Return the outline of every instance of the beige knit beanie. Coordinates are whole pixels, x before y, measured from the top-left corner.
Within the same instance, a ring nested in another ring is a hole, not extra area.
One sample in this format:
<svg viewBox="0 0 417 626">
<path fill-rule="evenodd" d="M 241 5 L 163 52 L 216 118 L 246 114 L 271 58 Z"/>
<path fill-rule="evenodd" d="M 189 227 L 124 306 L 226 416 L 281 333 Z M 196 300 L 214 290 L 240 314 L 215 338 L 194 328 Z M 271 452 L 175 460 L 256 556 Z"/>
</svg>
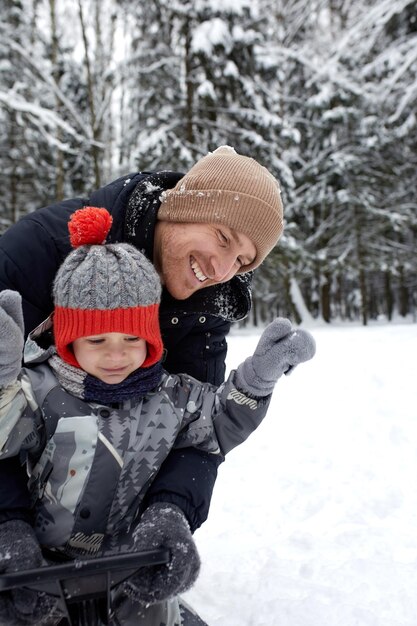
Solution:
<svg viewBox="0 0 417 626">
<path fill-rule="evenodd" d="M 283 232 L 283 208 L 281 200 L 279 183 L 268 170 L 253 159 L 239 154 L 232 147 L 222 146 L 199 160 L 177 184 L 174 188 L 163 192 L 161 200 L 161 206 L 158 212 L 158 220 L 187 223 L 214 223 L 223 224 L 248 236 L 257 248 L 257 254 L 253 262 L 241 269 L 243 273 L 259 266 L 275 245 Z"/>
</svg>

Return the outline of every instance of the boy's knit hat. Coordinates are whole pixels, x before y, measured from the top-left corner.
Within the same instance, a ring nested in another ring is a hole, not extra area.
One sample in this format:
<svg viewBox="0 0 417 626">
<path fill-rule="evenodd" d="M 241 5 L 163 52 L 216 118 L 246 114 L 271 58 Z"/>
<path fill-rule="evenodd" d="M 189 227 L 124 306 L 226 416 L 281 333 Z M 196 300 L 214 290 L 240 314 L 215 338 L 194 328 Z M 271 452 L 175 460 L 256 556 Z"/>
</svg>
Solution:
<svg viewBox="0 0 417 626">
<path fill-rule="evenodd" d="M 177 184 L 173 189 L 167 190 L 162 194 L 161 205 L 158 214 L 158 220 L 187 223 L 216 223 L 225 225 L 248 236 L 256 247 L 257 254 L 253 262 L 240 270 L 246 272 L 255 268 L 261 263 L 275 245 L 283 232 L 283 210 L 279 184 L 269 171 L 252 158 L 238 154 L 232 147 L 222 146 L 199 160 Z"/>
<path fill-rule="evenodd" d="M 69 224 L 70 241 L 75 250 L 70 253 L 58 270 L 53 286 L 54 308 L 54 335 L 56 348 L 60 357 L 69 364 L 79 367 L 70 345 L 76 338 L 112 332 L 128 334 L 146 339 L 148 348 L 147 356 L 142 367 L 151 366 L 161 359 L 163 348 L 158 318 L 161 287 L 159 278 L 152 264 L 135 248 L 128 244 L 104 244 L 112 223 L 112 218 L 105 208 L 85 207 L 72 214 Z"/>
</svg>

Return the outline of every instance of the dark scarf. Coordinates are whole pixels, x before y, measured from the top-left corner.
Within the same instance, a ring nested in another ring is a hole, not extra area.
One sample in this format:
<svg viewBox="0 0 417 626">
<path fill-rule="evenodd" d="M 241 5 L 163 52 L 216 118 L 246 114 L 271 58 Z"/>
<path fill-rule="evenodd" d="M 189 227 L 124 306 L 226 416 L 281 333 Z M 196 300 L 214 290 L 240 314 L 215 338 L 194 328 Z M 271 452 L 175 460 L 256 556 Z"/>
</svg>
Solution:
<svg viewBox="0 0 417 626">
<path fill-rule="evenodd" d="M 150 367 L 137 369 L 119 384 L 108 384 L 78 368 L 72 366 L 61 359 L 58 355 L 54 355 L 47 361 L 56 375 L 62 387 L 77 397 L 89 402 L 96 402 L 104 404 L 108 404 L 130 400 L 137 400 L 156 388 L 162 378 L 162 365 L 160 361 Z"/>
</svg>

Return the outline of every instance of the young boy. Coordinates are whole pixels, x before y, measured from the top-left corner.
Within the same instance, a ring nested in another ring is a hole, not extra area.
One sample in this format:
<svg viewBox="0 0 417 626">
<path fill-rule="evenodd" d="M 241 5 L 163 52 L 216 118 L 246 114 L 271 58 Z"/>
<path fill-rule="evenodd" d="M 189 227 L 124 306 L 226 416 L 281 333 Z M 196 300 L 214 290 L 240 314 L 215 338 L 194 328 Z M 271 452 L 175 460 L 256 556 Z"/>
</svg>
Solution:
<svg viewBox="0 0 417 626">
<path fill-rule="evenodd" d="M 130 244 L 103 244 L 112 222 L 107 210 L 87 207 L 73 214 L 69 227 L 73 250 L 57 272 L 53 290 L 55 313 L 29 336 L 24 351 L 25 368 L 19 371 L 24 340 L 20 295 L 7 290 L 0 294 L 0 459 L 25 453 L 34 514 L 33 527 L 15 515 L 0 525 L 0 572 L 38 567 L 42 562 L 41 546 L 58 557 L 71 558 L 166 547 L 172 552 L 170 564 L 144 569 L 122 585 L 115 600 L 115 624 L 158 626 L 193 626 L 204 622 L 177 597 L 197 580 L 200 562 L 187 520 L 187 503 L 180 509 L 166 492 L 163 502 L 146 502 L 146 491 L 171 448 L 194 446 L 216 455 L 223 455 L 247 438 L 265 417 L 274 385 L 280 376 L 314 355 L 314 341 L 307 331 L 293 330 L 289 321 L 278 318 L 266 328 L 252 357 L 243 362 L 219 388 L 201 383 L 186 375 L 168 375 L 161 366 L 163 350 L 158 321 L 161 286 L 152 264 Z M 59 610 L 51 597 L 41 593 L 0 593 L 0 623 L 19 625 L 60 623 Z"/>
</svg>

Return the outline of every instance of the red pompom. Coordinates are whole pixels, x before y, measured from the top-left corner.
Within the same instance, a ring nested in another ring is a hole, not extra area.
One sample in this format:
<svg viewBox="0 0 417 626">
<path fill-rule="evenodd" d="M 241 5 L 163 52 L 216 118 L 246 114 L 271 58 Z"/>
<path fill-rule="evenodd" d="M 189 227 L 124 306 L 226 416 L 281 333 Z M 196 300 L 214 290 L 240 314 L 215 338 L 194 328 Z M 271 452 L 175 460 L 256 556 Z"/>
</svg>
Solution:
<svg viewBox="0 0 417 626">
<path fill-rule="evenodd" d="M 109 213 L 105 208 L 93 207 L 85 207 L 73 213 L 70 219 L 68 226 L 70 237 L 70 242 L 73 248 L 85 245 L 104 244 L 111 227 L 113 219 Z"/>
</svg>

